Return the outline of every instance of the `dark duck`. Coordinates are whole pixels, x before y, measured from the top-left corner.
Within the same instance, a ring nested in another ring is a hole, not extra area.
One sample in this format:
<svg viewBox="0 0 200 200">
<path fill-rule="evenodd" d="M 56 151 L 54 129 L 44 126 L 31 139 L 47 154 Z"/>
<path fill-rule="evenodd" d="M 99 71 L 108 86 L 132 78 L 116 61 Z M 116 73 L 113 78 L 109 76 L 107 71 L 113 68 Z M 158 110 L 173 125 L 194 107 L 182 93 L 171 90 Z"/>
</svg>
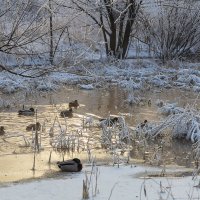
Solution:
<svg viewBox="0 0 200 200">
<path fill-rule="evenodd" d="M 73 117 L 73 111 L 71 107 L 69 110 L 64 110 L 60 112 L 60 116 L 62 117 L 66 117 L 70 118 Z"/>
<path fill-rule="evenodd" d="M 147 126 L 148 121 L 146 120 L 144 120 L 144 122 L 140 124 L 140 126 L 142 129 Z"/>
<path fill-rule="evenodd" d="M 117 117 L 112 118 L 102 119 L 99 120 L 101 124 L 103 124 L 107 126 L 112 126 L 118 122 L 119 118 Z"/>
<path fill-rule="evenodd" d="M 73 158 L 75 159 L 68 160 L 61 162 L 57 162 L 58 167 L 63 171 L 68 172 L 78 172 L 82 170 L 82 165 L 80 159 L 76 158 Z"/>
<path fill-rule="evenodd" d="M 144 122 L 140 123 L 137 127 L 137 129 L 143 130 L 144 128 L 148 126 L 147 122 L 148 123 L 147 119 L 146 121 L 145 119 Z"/>
<path fill-rule="evenodd" d="M 34 108 L 31 107 L 30 109 L 25 109 L 23 105 L 23 109 L 18 111 L 18 113 L 19 115 L 30 116 L 35 114 L 35 112 Z"/>
</svg>

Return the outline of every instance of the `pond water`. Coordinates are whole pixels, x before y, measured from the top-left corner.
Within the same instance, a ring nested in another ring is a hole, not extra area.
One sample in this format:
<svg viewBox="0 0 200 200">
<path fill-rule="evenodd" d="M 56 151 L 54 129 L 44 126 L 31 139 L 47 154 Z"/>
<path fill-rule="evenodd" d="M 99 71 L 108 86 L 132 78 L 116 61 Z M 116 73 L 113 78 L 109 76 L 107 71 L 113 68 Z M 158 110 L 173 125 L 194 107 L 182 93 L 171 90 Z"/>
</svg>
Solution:
<svg viewBox="0 0 200 200">
<path fill-rule="evenodd" d="M 2 94 L 2 98 L 6 100 L 12 99 L 16 99 L 16 103 L 9 109 L 0 111 L 0 125 L 5 127 L 6 134 L 0 137 L 0 182 L 5 182 L 16 181 L 23 179 L 45 176 L 49 174 L 58 174 L 58 169 L 56 165 L 56 161 L 61 160 L 60 154 L 53 151 L 51 159 L 51 165 L 48 163 L 50 151 L 52 151 L 51 142 L 52 138 L 49 134 L 51 127 L 55 127 L 53 133 L 55 138 L 59 133 L 61 127 L 68 132 L 83 129 L 83 116 L 93 116 L 97 123 L 99 118 L 105 118 L 111 115 L 123 116 L 130 127 L 133 127 L 142 122 L 146 119 L 151 122 L 160 120 L 163 116 L 158 112 L 158 108 L 155 104 L 156 100 L 159 99 L 170 102 L 176 102 L 181 106 L 188 104 L 197 103 L 199 106 L 199 101 L 196 101 L 196 95 L 191 93 L 175 89 L 165 90 L 154 89 L 156 90 L 139 92 L 138 94 L 146 99 L 151 99 L 151 107 L 147 103 L 131 106 L 123 102 L 127 99 L 127 92 L 117 87 L 113 87 L 105 90 L 101 89 L 95 90 L 80 90 L 76 88 L 63 88 L 58 91 L 50 93 L 43 92 L 32 95 L 26 95 L 25 100 L 21 100 L 19 96 L 24 97 L 24 93 L 18 93 L 6 96 Z M 174 164 L 190 167 L 194 167 L 194 162 L 192 158 L 191 147 L 191 143 L 183 141 L 173 141 L 165 142 L 161 151 L 160 146 L 162 141 L 149 141 L 148 145 L 141 148 L 135 141 L 131 154 L 131 158 L 133 162 L 138 161 L 149 164 L 155 164 L 151 162 L 155 157 L 162 156 L 161 163 L 156 164 Z M 85 144 L 91 145 L 92 154 L 95 155 L 97 161 L 104 163 L 109 163 L 112 158 L 111 155 L 102 150 L 99 141 L 99 137 L 101 130 L 97 127 L 88 129 L 84 129 L 84 136 L 81 141 L 83 145 L 81 148 L 81 153 L 74 152 L 66 157 L 79 156 L 86 164 L 88 159 L 88 151 Z M 37 120 L 42 124 L 43 128 L 39 137 L 43 150 L 36 157 L 36 170 L 32 172 L 33 160 L 33 152 L 32 148 L 27 146 L 27 141 L 30 145 L 34 135 L 30 132 L 26 131 L 26 126 L 36 121 L 36 116 L 19 116 L 17 111 L 22 108 L 23 103 L 27 109 L 31 106 L 37 109 Z M 76 99 L 79 101 L 80 107 L 74 110 L 74 117 L 65 120 L 59 117 L 60 111 L 68 108 L 68 103 Z"/>
</svg>

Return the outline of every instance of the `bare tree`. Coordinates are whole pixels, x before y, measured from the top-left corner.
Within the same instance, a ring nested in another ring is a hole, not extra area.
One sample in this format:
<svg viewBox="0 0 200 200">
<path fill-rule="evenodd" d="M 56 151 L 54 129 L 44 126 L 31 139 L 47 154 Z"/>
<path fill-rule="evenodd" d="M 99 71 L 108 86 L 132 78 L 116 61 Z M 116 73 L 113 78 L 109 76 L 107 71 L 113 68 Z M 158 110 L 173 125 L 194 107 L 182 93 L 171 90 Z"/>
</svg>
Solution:
<svg viewBox="0 0 200 200">
<path fill-rule="evenodd" d="M 145 31 L 146 29 L 145 34 L 148 39 L 147 42 L 152 45 L 155 50 L 156 48 L 156 53 L 162 60 L 164 62 L 168 60 L 177 59 L 190 55 L 192 51 L 194 51 L 199 47 L 200 35 L 200 10 L 198 6 L 194 2 L 182 1 L 177 1 L 175 5 L 175 3 L 169 1 L 168 4 L 163 4 L 158 8 L 158 12 L 153 18 L 151 14 L 144 20 Z"/>
<path fill-rule="evenodd" d="M 16 60 L 24 58 L 22 57 L 35 56 L 35 58 L 37 53 L 35 53 L 32 45 L 33 44 L 48 33 L 44 28 L 44 27 L 48 20 L 43 20 L 43 16 L 39 14 L 38 9 L 39 11 L 39 6 L 34 5 L 32 0 L 25 1 L 21 0 L 18 1 L 7 1 L 1 2 L 0 17 L 0 48 L 1 56 L 8 56 L 8 59 L 13 58 Z M 22 73 L 17 72 L 5 65 L 1 61 L 0 68 L 14 74 L 16 74 L 27 77 L 35 77 L 31 75 L 26 75 Z M 39 74 L 35 75 L 38 76 Z"/>
<path fill-rule="evenodd" d="M 45 65 L 54 64 L 54 58 L 59 48 L 60 41 L 66 32 L 65 31 L 67 28 L 69 21 L 61 22 L 61 16 L 59 15 L 60 7 L 51 0 L 46 1 L 46 0 L 37 1 L 29 0 L 22 0 L 16 1 L 5 1 L 1 3 L 0 14 L 0 48 L 1 56 L 8 57 L 8 59 L 20 60 L 19 64 L 13 62 L 12 65 L 15 65 L 15 69 L 6 64 L 0 61 L 0 69 L 5 70 L 11 73 L 26 77 L 32 78 L 40 76 L 44 74 L 48 73 L 49 69 L 47 70 L 41 68 L 38 70 L 38 65 Z M 36 71 L 31 73 L 27 74 L 27 70 L 19 73 L 18 68 L 25 65 L 30 65 L 30 70 L 33 70 L 33 65 Z M 28 64 L 22 61 L 27 59 L 30 60 Z"/>
<path fill-rule="evenodd" d="M 71 0 L 73 6 L 72 8 L 77 10 L 83 13 L 91 19 L 101 30 L 105 45 L 106 53 L 108 56 L 111 55 L 115 57 L 124 59 L 126 57 L 128 48 L 130 41 L 130 37 L 139 12 L 141 7 L 142 1 L 134 0 L 124 0 L 126 1 L 118 0 L 115 1 L 111 0 L 101 0 L 97 1 L 87 0 Z"/>
</svg>

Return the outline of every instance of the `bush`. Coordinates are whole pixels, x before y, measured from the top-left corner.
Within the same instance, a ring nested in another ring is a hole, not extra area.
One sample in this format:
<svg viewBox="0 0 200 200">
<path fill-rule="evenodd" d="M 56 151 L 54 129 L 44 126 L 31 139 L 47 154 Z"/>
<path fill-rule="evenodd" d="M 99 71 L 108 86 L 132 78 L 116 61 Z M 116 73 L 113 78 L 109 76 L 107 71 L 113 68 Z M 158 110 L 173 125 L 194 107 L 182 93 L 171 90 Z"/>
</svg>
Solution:
<svg viewBox="0 0 200 200">
<path fill-rule="evenodd" d="M 149 19 L 144 20 L 144 23 L 148 40 L 147 41 L 152 47 L 155 51 L 156 55 L 161 58 L 163 62 L 170 60 L 182 58 L 195 53 L 199 49 L 200 33 L 200 13 L 199 6 L 192 2 L 188 3 L 187 1 L 182 2 L 164 4 L 159 7 L 159 11 L 153 19 Z"/>
</svg>

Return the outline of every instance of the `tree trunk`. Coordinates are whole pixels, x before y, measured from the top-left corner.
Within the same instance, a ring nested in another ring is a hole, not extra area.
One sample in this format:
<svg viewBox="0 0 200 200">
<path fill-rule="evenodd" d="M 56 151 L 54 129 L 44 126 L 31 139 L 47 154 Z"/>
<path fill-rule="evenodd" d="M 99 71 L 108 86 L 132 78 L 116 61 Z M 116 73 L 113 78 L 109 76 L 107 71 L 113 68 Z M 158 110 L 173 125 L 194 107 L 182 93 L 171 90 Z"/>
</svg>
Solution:
<svg viewBox="0 0 200 200">
<path fill-rule="evenodd" d="M 133 23 L 134 23 L 142 1 L 141 0 L 139 4 L 136 3 L 136 0 L 130 0 L 130 6 L 128 12 L 128 19 L 127 21 L 124 35 L 122 49 L 123 47 L 122 58 L 123 59 L 124 59 L 126 55 L 129 43 L 130 37 L 130 36 L 132 29 Z"/>
<path fill-rule="evenodd" d="M 113 22 L 113 25 L 111 25 L 111 29 L 110 42 L 110 55 L 114 55 L 115 57 L 116 53 L 116 26 Z"/>
<path fill-rule="evenodd" d="M 133 22 L 128 21 L 127 24 L 125 31 L 124 36 L 122 47 L 123 51 L 122 52 L 122 56 L 121 56 L 123 60 L 125 58 L 127 51 L 129 43 L 130 36 L 132 28 Z"/>
<path fill-rule="evenodd" d="M 110 24 L 109 23 L 111 33 L 109 37 L 110 37 L 110 41 L 109 48 L 110 46 L 109 53 L 110 55 L 114 55 L 115 57 L 116 53 L 116 25 L 113 13 L 112 4 L 111 0 L 104 0 L 104 2 L 108 15 L 109 22 Z"/>
<path fill-rule="evenodd" d="M 100 17 L 101 27 L 103 35 L 105 46 L 106 52 L 107 57 L 109 54 L 108 42 L 106 33 L 104 25 L 102 12 L 100 10 Z"/>
</svg>

